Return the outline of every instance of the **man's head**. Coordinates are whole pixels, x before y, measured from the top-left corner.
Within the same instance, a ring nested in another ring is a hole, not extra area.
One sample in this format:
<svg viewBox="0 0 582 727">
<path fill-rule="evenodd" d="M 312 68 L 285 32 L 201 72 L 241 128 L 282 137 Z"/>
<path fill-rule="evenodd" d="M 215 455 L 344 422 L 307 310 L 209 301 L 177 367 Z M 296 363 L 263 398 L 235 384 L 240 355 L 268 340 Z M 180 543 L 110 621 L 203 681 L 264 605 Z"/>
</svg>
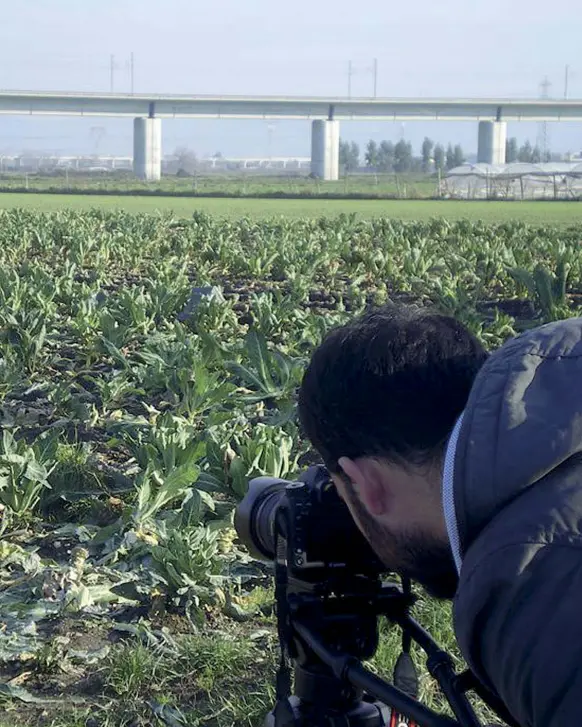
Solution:
<svg viewBox="0 0 582 727">
<path fill-rule="evenodd" d="M 454 318 L 417 307 L 391 305 L 377 311 L 369 313 L 330 333 L 315 352 L 303 380 L 299 395 L 299 415 L 303 429 L 325 464 L 358 525 L 387 567 L 415 579 L 436 597 L 452 598 L 456 588 L 457 576 L 448 541 L 441 500 L 441 477 L 446 444 L 456 420 L 463 411 L 475 377 L 487 357 L 485 350 L 474 336 Z"/>
</svg>

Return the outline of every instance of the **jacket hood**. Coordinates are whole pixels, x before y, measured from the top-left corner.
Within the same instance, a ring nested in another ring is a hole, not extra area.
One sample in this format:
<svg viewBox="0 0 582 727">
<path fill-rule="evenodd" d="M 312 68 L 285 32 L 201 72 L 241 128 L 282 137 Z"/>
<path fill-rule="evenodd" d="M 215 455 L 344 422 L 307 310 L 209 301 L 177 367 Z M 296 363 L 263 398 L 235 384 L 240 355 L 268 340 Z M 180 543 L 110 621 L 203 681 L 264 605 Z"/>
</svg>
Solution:
<svg viewBox="0 0 582 727">
<path fill-rule="evenodd" d="M 531 487 L 544 487 L 544 478 L 582 450 L 582 318 L 571 318 L 544 325 L 514 337 L 491 354 L 475 379 L 458 431 L 453 468 L 453 493 L 461 559 L 475 539 L 498 512 Z"/>
</svg>

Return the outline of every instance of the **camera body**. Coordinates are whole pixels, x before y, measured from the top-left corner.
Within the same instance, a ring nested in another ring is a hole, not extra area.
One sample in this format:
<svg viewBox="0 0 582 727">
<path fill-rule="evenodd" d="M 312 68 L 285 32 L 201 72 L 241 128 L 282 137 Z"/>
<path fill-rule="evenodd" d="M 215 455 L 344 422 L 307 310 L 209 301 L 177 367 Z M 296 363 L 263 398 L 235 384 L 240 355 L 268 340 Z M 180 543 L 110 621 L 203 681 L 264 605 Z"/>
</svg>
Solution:
<svg viewBox="0 0 582 727">
<path fill-rule="evenodd" d="M 346 505 L 339 495 L 325 467 L 321 465 L 314 465 L 303 472 L 296 482 L 266 477 L 256 478 L 250 481 L 247 494 L 238 507 L 235 516 L 235 529 L 253 556 L 261 560 L 274 561 L 286 567 L 289 581 L 315 586 L 331 579 L 335 581 L 361 576 L 375 579 L 386 570 L 354 521 Z"/>
</svg>

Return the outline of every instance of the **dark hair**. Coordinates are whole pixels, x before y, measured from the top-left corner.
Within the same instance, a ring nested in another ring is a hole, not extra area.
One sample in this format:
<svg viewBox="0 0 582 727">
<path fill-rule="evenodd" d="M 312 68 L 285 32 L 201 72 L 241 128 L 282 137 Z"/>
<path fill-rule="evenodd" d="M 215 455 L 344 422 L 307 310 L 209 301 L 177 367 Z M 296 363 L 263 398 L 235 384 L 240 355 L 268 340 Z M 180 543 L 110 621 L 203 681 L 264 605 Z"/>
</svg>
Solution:
<svg viewBox="0 0 582 727">
<path fill-rule="evenodd" d="M 300 387 L 298 409 L 302 429 L 331 472 L 339 473 L 338 459 L 342 456 L 353 458 L 364 456 L 380 457 L 404 467 L 428 465 L 442 456 L 445 444 L 456 420 L 463 410 L 475 377 L 487 357 L 487 353 L 476 337 L 456 319 L 424 308 L 391 304 L 362 316 L 330 332 L 314 353 Z"/>
</svg>

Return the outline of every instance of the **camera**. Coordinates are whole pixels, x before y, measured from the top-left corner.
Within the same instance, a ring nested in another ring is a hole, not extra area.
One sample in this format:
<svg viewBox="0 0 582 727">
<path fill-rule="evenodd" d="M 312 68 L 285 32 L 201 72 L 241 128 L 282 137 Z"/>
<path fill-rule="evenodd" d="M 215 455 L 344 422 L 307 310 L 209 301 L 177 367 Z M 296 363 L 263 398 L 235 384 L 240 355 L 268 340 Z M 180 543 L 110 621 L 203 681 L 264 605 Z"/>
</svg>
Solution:
<svg viewBox="0 0 582 727">
<path fill-rule="evenodd" d="M 389 722 L 390 712 L 386 705 L 364 700 L 363 689 L 339 680 L 318 652 L 318 646 L 331 649 L 334 654 L 348 653 L 359 659 L 372 658 L 378 645 L 378 627 L 375 603 L 380 594 L 381 576 L 386 570 L 353 520 L 346 505 L 340 497 L 325 467 L 316 465 L 309 468 L 295 481 L 264 477 L 251 479 L 246 496 L 236 510 L 234 524 L 239 536 L 253 557 L 275 563 L 275 590 L 279 636 L 283 653 L 294 661 L 295 697 L 290 697 L 290 679 L 284 668 L 277 677 L 278 690 L 276 707 L 266 720 L 266 727 L 328 724 L 322 719 L 342 719 L 344 724 L 378 727 Z"/>
<path fill-rule="evenodd" d="M 309 468 L 295 481 L 264 477 L 251 480 L 247 493 L 237 509 L 235 516 L 235 529 L 253 557 L 262 560 L 274 561 L 284 557 L 290 580 L 318 584 L 332 575 L 338 577 L 359 574 L 375 577 L 386 570 L 354 521 L 347 507 L 339 495 L 325 467 L 320 464 Z M 276 541 L 279 532 L 286 544 L 285 553 L 277 552 Z"/>
<path fill-rule="evenodd" d="M 261 476 L 250 481 L 247 493 L 236 509 L 234 525 L 240 539 L 254 558 L 274 564 L 276 611 L 281 660 L 276 677 L 276 704 L 265 720 L 265 727 L 320 727 L 334 725 L 345 727 L 383 727 L 388 724 L 426 727 L 480 727 L 480 723 L 466 695 L 471 688 L 510 725 L 501 701 L 481 686 L 469 671 L 459 675 L 455 673 L 452 659 L 408 613 L 415 601 L 409 581 L 402 577 L 398 583 L 379 558 L 356 524 L 324 465 L 313 465 L 293 481 Z M 382 615 L 402 630 L 402 652 L 396 662 L 392 685 L 361 664 L 375 655 L 379 640 L 378 619 Z M 418 700 L 418 679 L 410 651 L 413 641 L 426 653 L 428 672 L 437 680 L 457 720 L 430 710 Z M 294 695 L 291 694 L 292 679 L 289 661 L 293 662 Z"/>
</svg>

